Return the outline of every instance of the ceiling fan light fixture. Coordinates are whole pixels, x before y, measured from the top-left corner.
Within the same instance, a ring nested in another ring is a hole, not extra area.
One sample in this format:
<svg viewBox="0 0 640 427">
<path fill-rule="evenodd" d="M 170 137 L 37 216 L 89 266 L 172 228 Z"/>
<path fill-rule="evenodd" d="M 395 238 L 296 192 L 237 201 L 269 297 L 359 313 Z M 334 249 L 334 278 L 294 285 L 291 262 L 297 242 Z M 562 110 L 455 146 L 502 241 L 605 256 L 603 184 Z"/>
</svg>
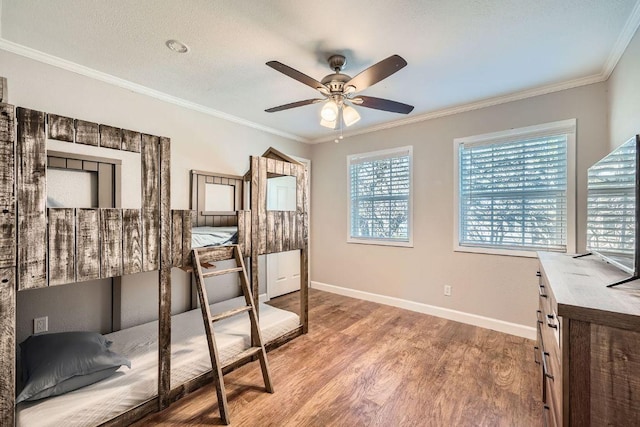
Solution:
<svg viewBox="0 0 640 427">
<path fill-rule="evenodd" d="M 324 127 L 330 128 L 331 129 L 335 129 L 336 127 L 337 122 L 336 120 L 330 121 L 323 119 L 321 119 L 320 124 Z"/>
<path fill-rule="evenodd" d="M 321 111 L 321 116 L 324 121 L 331 122 L 335 122 L 338 116 L 338 106 L 334 101 L 330 100 L 331 101 L 326 102 Z"/>
<path fill-rule="evenodd" d="M 357 111 L 356 109 L 351 106 L 347 105 L 346 104 L 343 108 L 343 119 L 346 126 L 348 127 L 354 124 L 359 121 L 361 117 Z"/>
</svg>

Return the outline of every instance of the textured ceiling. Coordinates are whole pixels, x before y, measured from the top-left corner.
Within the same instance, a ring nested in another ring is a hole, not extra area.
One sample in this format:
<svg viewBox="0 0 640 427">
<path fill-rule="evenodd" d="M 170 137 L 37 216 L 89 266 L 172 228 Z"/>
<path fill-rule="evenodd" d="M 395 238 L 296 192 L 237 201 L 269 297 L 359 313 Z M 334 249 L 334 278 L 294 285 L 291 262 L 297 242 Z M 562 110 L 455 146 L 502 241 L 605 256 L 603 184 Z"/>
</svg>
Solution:
<svg viewBox="0 0 640 427">
<path fill-rule="evenodd" d="M 4 40 L 49 54 L 253 123 L 310 140 L 324 140 L 332 133 L 319 125 L 319 104 L 276 113 L 264 113 L 265 108 L 317 96 L 315 91 L 264 65 L 268 60 L 277 60 L 319 80 L 330 72 L 325 59 L 333 53 L 343 53 L 349 62 L 343 72 L 352 76 L 394 53 L 406 58 L 409 66 L 362 93 L 366 95 L 392 99 L 416 106 L 410 117 L 513 93 L 602 74 L 636 5 L 636 0 L 503 0 L 321 1 L 143 0 L 2 0 L 0 37 Z M 406 117 L 359 107 L 363 120 L 348 129 L 358 131 Z M 165 40 L 177 39 L 190 46 L 190 52 L 182 55 L 166 49 Z"/>
</svg>

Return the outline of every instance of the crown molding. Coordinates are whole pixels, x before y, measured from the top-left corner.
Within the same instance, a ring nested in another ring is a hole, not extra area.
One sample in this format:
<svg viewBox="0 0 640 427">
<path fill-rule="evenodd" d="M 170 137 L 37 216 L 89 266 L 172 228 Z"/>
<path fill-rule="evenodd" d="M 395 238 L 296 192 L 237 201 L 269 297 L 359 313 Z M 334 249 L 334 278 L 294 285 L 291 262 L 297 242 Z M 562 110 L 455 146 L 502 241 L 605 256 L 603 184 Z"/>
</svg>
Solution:
<svg viewBox="0 0 640 427">
<path fill-rule="evenodd" d="M 343 133 L 343 137 L 350 137 L 393 128 L 438 118 L 471 111 L 516 101 L 578 87 L 605 81 L 606 77 L 601 74 L 597 74 L 560 83 L 543 86 L 513 93 L 507 95 L 489 98 L 475 102 L 433 111 L 418 115 L 402 119 L 368 127 L 350 132 Z M 334 141 L 335 135 L 319 138 L 310 141 L 314 144 Z"/>
<path fill-rule="evenodd" d="M 606 80 L 611 75 L 639 27 L 640 27 L 640 0 L 638 0 L 635 5 L 615 43 L 613 48 L 603 68 L 602 73 Z"/>
<path fill-rule="evenodd" d="M 12 42 L 0 37 L 0 49 L 50 65 L 110 84 L 172 104 L 251 128 L 299 142 L 307 143 L 310 141 L 303 137 L 258 124 L 175 96 L 123 79 L 46 53 Z"/>
</svg>

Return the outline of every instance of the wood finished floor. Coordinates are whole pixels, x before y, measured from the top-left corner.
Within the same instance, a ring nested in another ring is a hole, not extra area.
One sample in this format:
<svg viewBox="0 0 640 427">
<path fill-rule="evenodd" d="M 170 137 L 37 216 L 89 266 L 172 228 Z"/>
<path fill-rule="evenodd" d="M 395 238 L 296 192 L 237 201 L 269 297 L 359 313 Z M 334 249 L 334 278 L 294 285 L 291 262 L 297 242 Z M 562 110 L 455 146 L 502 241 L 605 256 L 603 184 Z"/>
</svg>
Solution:
<svg viewBox="0 0 640 427">
<path fill-rule="evenodd" d="M 319 291 L 310 290 L 310 331 L 268 354 L 275 394 L 265 393 L 257 361 L 246 365 L 225 376 L 232 426 L 542 426 L 539 380 L 533 359 L 533 341 L 405 310 Z M 150 415 L 135 425 L 183 426 L 221 425 L 214 388 L 208 385 L 157 414 Z M 298 293 L 272 300 L 271 304 L 294 311 L 298 308 Z"/>
</svg>

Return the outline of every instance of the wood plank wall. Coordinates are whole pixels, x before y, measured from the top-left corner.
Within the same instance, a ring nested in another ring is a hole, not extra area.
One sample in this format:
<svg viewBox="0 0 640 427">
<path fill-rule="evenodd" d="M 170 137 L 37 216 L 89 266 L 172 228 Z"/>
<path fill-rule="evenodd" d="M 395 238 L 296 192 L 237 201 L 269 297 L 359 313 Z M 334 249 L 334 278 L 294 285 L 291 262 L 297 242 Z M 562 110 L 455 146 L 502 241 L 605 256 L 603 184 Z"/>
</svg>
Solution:
<svg viewBox="0 0 640 427">
<path fill-rule="evenodd" d="M 15 383 L 15 298 L 16 282 L 15 278 L 16 260 L 16 233 L 15 166 L 15 135 L 14 131 L 15 117 L 15 106 L 0 103 L 0 243 L 0 389 L 0 425 L 14 425 Z M 4 92 L 0 88 L 0 95 L 5 99 Z M 2 81 L 6 90 L 6 80 Z"/>
</svg>

